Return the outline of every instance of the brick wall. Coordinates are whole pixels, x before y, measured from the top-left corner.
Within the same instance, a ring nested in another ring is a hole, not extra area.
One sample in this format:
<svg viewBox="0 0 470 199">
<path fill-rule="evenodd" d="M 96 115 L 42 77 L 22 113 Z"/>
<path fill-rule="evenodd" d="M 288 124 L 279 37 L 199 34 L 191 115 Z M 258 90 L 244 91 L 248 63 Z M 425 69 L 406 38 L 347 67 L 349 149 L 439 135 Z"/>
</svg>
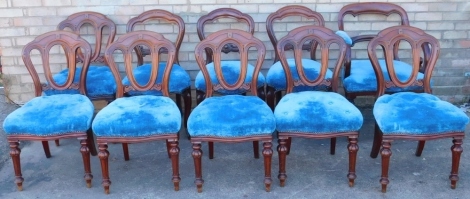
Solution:
<svg viewBox="0 0 470 199">
<path fill-rule="evenodd" d="M 198 69 L 194 61 L 194 48 L 199 40 L 196 31 L 196 23 L 199 17 L 217 8 L 226 7 L 234 8 L 251 15 L 256 22 L 255 35 L 265 42 L 268 52 L 264 66 L 265 70 L 271 63 L 274 56 L 265 28 L 265 20 L 269 14 L 284 6 L 291 4 L 303 5 L 322 14 L 329 29 L 337 30 L 337 12 L 346 4 L 368 0 L 100 0 L 2 0 L 0 4 L 0 54 L 2 59 L 3 71 L 6 75 L 6 90 L 10 98 L 18 103 L 23 103 L 34 97 L 32 82 L 21 58 L 22 47 L 38 35 L 56 29 L 57 24 L 71 14 L 82 11 L 95 11 L 105 14 L 117 24 L 118 32 L 117 37 L 125 32 L 125 25 L 130 18 L 150 9 L 164 9 L 177 14 L 183 18 L 186 24 L 186 32 L 180 52 L 180 63 L 194 77 Z M 438 0 L 387 0 L 400 5 L 408 12 L 411 25 L 416 26 L 425 30 L 440 40 L 442 49 L 439 62 L 434 72 L 434 93 L 443 99 L 456 103 L 467 101 L 470 93 L 470 78 L 464 77 L 465 72 L 470 72 L 470 4 L 463 0 L 450 0 L 445 2 Z M 397 24 L 398 17 L 393 15 L 387 18 L 380 18 L 364 16 L 359 22 L 356 18 L 349 17 L 345 29 L 352 30 L 351 34 L 375 33 L 382 28 Z M 276 29 L 281 36 L 287 31 L 300 25 L 306 24 L 306 20 L 294 18 L 286 20 L 290 23 L 277 25 Z M 365 45 L 357 45 L 352 55 L 359 58 L 366 58 Z M 232 24 L 233 28 L 240 27 L 236 24 Z"/>
</svg>

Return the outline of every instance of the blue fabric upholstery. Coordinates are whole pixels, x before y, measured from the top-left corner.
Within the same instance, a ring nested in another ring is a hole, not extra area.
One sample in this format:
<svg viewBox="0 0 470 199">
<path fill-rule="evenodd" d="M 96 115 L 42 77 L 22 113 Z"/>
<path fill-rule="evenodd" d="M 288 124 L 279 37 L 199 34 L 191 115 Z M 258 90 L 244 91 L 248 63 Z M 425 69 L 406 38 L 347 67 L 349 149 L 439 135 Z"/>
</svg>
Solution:
<svg viewBox="0 0 470 199">
<path fill-rule="evenodd" d="M 239 76 L 240 72 L 240 61 L 222 61 L 221 64 L 222 71 L 225 81 L 230 84 L 234 84 L 237 80 Z M 206 91 L 205 79 L 201 71 L 199 71 L 195 79 L 195 85 L 196 89 L 202 91 Z M 219 84 L 216 74 L 214 65 L 215 64 L 211 63 L 206 65 L 206 67 L 211 78 L 212 85 Z M 247 73 L 245 80 L 245 83 L 251 83 L 254 70 L 254 66 L 248 64 Z M 231 91 L 225 90 L 218 91 L 223 94 L 239 94 L 244 93 L 247 91 L 240 89 Z M 265 83 L 265 77 L 259 72 L 258 80 L 257 84 L 258 88 L 263 87 Z"/>
<path fill-rule="evenodd" d="M 344 31 L 339 30 L 335 32 L 336 34 L 337 35 L 341 37 L 342 37 L 346 44 L 350 45 L 351 47 L 352 43 L 352 40 L 350 36 Z"/>
<path fill-rule="evenodd" d="M 143 95 L 139 96 L 135 96 L 115 99 L 98 113 L 93 121 L 92 128 L 97 137 L 135 137 L 148 136 L 162 134 L 176 134 L 180 130 L 181 124 L 181 117 L 179 109 L 173 101 L 168 97 L 147 95 Z"/>
<path fill-rule="evenodd" d="M 361 127 L 363 123 L 363 118 L 361 112 L 351 103 L 338 93 L 317 91 L 302 91 L 304 92 L 290 93 L 282 98 L 276 107 L 274 113 L 278 132 L 286 132 L 307 133 L 318 134 L 340 132 L 358 131 Z"/>
<path fill-rule="evenodd" d="M 115 95 L 116 89 L 116 85 L 114 77 L 109 67 L 105 66 L 89 66 L 86 82 L 88 96 L 93 97 L 109 95 Z M 60 72 L 54 75 L 53 78 L 57 84 L 61 84 L 65 83 L 70 69 L 65 69 Z M 70 89 L 60 91 L 58 90 L 48 90 L 44 91 L 45 95 L 64 94 L 79 94 L 79 90 Z M 80 79 L 80 74 L 82 69 L 81 67 L 77 67 L 74 79 L 74 83 L 78 83 Z"/>
<path fill-rule="evenodd" d="M 180 66 L 174 63 L 172 70 L 170 74 L 169 85 L 169 93 L 182 93 L 186 89 L 190 87 L 191 81 L 189 74 Z M 152 65 L 150 64 L 144 64 L 144 65 L 137 67 L 133 70 L 134 76 L 137 82 L 141 85 L 145 85 L 149 81 Z M 131 91 L 127 94 L 132 95 L 162 95 L 161 91 L 150 90 L 145 92 L 135 91 Z M 160 62 L 159 67 L 158 76 L 156 82 L 157 84 L 161 84 L 166 66 L 166 62 Z M 131 85 L 127 76 L 123 80 L 123 85 Z"/>
<path fill-rule="evenodd" d="M 433 95 L 425 93 L 403 92 L 390 95 L 384 95 L 378 98 L 373 109 L 373 113 L 376 121 L 379 127 L 384 134 L 413 134 L 417 135 L 426 134 L 437 134 L 449 132 L 461 132 L 465 131 L 465 126 L 468 124 L 469 120 L 468 116 L 461 110 L 448 102 L 444 101 Z"/>
<path fill-rule="evenodd" d="M 191 137 L 199 137 L 203 136 L 218 137 L 238 137 L 260 135 L 269 135 L 273 133 L 276 126 L 274 117 L 272 112 L 265 102 L 258 97 L 254 96 L 227 95 L 227 96 L 210 97 L 201 102 L 192 112 L 188 120 L 188 131 Z"/>
<path fill-rule="evenodd" d="M 282 90 L 286 90 L 286 83 L 287 85 L 284 69 L 280 61 L 279 61 L 270 67 L 266 76 L 266 81 L 268 86 L 274 87 L 277 91 Z M 302 65 L 304 69 L 306 75 L 309 80 L 313 80 L 317 78 L 319 74 L 321 67 L 321 63 L 313 60 L 307 59 L 302 59 Z M 300 80 L 297 69 L 295 63 L 295 59 L 287 59 L 288 64 L 294 81 Z M 320 87 L 296 86 L 294 88 L 294 92 L 309 90 L 316 90 L 321 89 Z M 328 69 L 325 76 L 325 79 L 331 79 L 333 75 L 332 70 Z"/>
<path fill-rule="evenodd" d="M 91 101 L 86 96 L 78 94 L 56 94 L 58 95 L 36 97 L 31 100 L 18 109 L 9 114 L 4 120 L 3 127 L 7 135 L 28 135 L 41 136 L 56 135 L 80 132 L 86 132 L 90 127 L 94 111 L 94 107 Z"/>
<path fill-rule="evenodd" d="M 370 60 L 351 60 L 351 71 L 350 76 L 344 78 L 343 82 L 345 90 L 349 92 L 377 91 L 377 81 L 375 73 Z M 406 81 L 411 74 L 412 66 L 404 62 L 398 61 L 394 61 L 394 65 L 395 71 L 398 77 L 402 81 Z M 394 92 L 416 90 L 422 89 L 422 87 L 416 86 L 409 86 L 411 87 L 403 88 L 395 87 L 387 88 L 385 92 Z M 379 62 L 386 81 L 390 81 L 387 68 L 384 60 L 380 59 Z M 418 73 L 417 79 L 424 79 L 424 74 L 422 73 Z"/>
</svg>

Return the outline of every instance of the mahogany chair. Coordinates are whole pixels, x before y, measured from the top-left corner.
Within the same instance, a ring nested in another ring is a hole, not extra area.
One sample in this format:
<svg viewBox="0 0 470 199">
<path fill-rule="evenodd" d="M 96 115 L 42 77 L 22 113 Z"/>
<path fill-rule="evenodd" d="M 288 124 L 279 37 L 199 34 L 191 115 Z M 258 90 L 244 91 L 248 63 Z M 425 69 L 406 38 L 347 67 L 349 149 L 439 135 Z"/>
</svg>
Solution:
<svg viewBox="0 0 470 199">
<path fill-rule="evenodd" d="M 346 42 L 349 46 L 344 64 L 343 85 L 345 91 L 345 95 L 347 99 L 353 102 L 357 96 L 375 96 L 377 91 L 376 77 L 371 63 L 369 59 L 353 59 L 351 49 L 355 44 L 363 42 L 368 42 L 375 37 L 375 34 L 360 35 L 351 37 L 346 32 L 344 18 L 349 15 L 356 17 L 360 15 L 389 16 L 395 14 L 399 16 L 401 25 L 409 25 L 409 19 L 405 10 L 398 5 L 390 3 L 380 2 L 366 2 L 362 3 L 355 3 L 344 6 L 338 14 L 338 23 L 339 31 L 336 33 L 344 38 Z M 408 67 L 413 68 L 405 62 L 400 61 L 397 50 L 393 52 L 393 58 L 395 61 L 395 66 L 404 68 Z M 410 90 L 424 92 L 423 87 L 415 87 L 407 87 L 405 90 L 410 91 Z M 401 88 L 388 88 L 385 93 L 391 93 L 403 91 Z M 383 67 L 382 70 L 387 75 L 387 68 Z M 384 63 L 385 60 L 381 59 L 380 62 Z"/>
<path fill-rule="evenodd" d="M 3 123 L 3 129 L 7 135 L 7 139 L 10 145 L 10 154 L 12 158 L 15 174 L 15 180 L 18 190 L 22 190 L 23 177 L 21 171 L 19 141 L 27 140 L 32 141 L 41 141 L 47 158 L 51 157 L 48 141 L 53 140 L 69 138 L 77 138 L 80 142 L 80 151 L 82 155 L 85 172 L 85 179 L 87 187 L 91 187 L 91 181 L 93 177 L 91 173 L 90 160 L 90 149 L 94 148 L 92 140 L 93 136 L 90 130 L 94 109 L 92 102 L 85 96 L 86 90 L 86 71 L 89 66 L 92 50 L 89 43 L 75 34 L 67 31 L 52 31 L 36 37 L 35 40 L 27 44 L 23 49 L 22 55 L 24 63 L 32 78 L 35 90 L 35 97 L 18 109 L 9 114 L 5 119 Z M 61 82 L 55 81 L 52 75 L 49 59 L 50 55 L 53 56 L 50 49 L 57 46 L 62 47 L 65 56 L 67 56 L 67 65 L 70 70 L 65 81 Z M 64 94 L 43 95 L 43 92 L 55 90 L 62 91 L 66 89 L 77 90 L 73 92 Z M 36 66 L 42 65 L 47 83 L 41 83 Z M 80 52 L 83 63 L 83 70 L 77 70 L 76 56 Z M 31 55 L 32 51 L 39 51 L 40 55 Z M 73 81 L 79 71 L 79 81 Z M 33 63 L 33 60 L 38 60 L 38 63 Z"/>
<path fill-rule="evenodd" d="M 241 23 L 246 23 L 247 28 L 247 32 L 253 35 L 255 24 L 253 18 L 249 15 L 232 8 L 220 8 L 210 12 L 206 15 L 200 17 L 197 23 L 197 31 L 200 41 L 202 41 L 206 38 L 208 34 L 205 30 L 205 26 L 211 23 L 214 23 L 222 19 L 234 19 Z M 236 78 L 240 76 L 240 60 L 226 60 L 221 62 L 224 76 L 230 81 L 236 81 Z M 206 81 L 202 71 L 199 71 L 195 79 L 196 97 L 196 102 L 198 104 L 205 99 Z M 213 53 L 209 49 L 205 49 L 206 57 L 206 67 L 212 82 L 217 82 L 216 72 L 213 62 Z M 264 100 L 265 98 L 265 78 L 262 73 L 258 73 L 258 96 Z M 216 92 L 223 94 L 244 94 L 247 90 L 242 88 L 243 89 L 231 90 L 221 89 Z M 226 44 L 221 51 L 226 54 L 232 52 L 240 52 L 236 45 Z M 258 141 L 253 141 L 253 147 L 255 158 L 259 158 L 259 145 Z M 247 83 L 253 79 L 251 71 L 255 68 L 249 64 L 248 71 L 245 81 Z M 213 142 L 208 142 L 209 150 L 209 158 L 213 159 Z"/>
<path fill-rule="evenodd" d="M 113 41 L 116 34 L 116 27 L 115 23 L 104 15 L 100 13 L 90 11 L 86 11 L 73 14 L 69 16 L 64 20 L 58 24 L 57 29 L 62 30 L 70 29 L 73 32 L 86 38 L 88 34 L 94 33 L 94 47 L 92 51 L 91 63 L 95 64 L 90 65 L 87 72 L 86 85 L 87 90 L 86 95 L 92 100 L 105 100 L 109 102 L 114 100 L 116 87 L 113 76 L 101 52 L 101 48 L 105 48 Z M 70 69 L 65 69 L 53 76 L 54 80 L 60 84 L 66 81 Z M 78 91 L 68 90 L 51 90 L 45 91 L 46 95 L 61 93 L 75 93 Z M 79 75 L 82 69 L 81 67 L 77 67 L 76 70 L 74 82 L 79 82 Z M 92 26 L 93 32 L 84 31 L 84 27 L 88 26 Z M 79 62 L 83 62 L 83 56 L 80 52 L 76 61 Z M 103 45 L 103 40 L 106 36 L 107 39 L 104 47 Z M 59 140 L 55 140 L 56 146 L 59 146 Z M 94 154 L 96 153 L 96 149 L 92 149 Z M 89 43 L 93 43 L 90 40 Z"/>
<path fill-rule="evenodd" d="M 394 26 L 380 31 L 376 37 L 369 42 L 368 49 L 368 54 L 373 66 L 377 79 L 378 90 L 377 97 L 373 110 L 376 123 L 373 146 L 370 156 L 376 158 L 380 150 L 382 158 L 382 175 L 380 181 L 382 185 L 382 192 L 386 192 L 389 182 L 388 175 L 390 156 L 392 155 L 391 142 L 398 139 L 411 140 L 418 140 L 419 143 L 415 155 L 419 157 L 422 153 L 426 141 L 443 138 L 453 138 L 453 144 L 451 148 L 452 156 L 452 163 L 450 179 L 452 190 L 457 186 L 460 155 L 463 150 L 461 146 L 464 135 L 465 127 L 468 123 L 469 119 L 465 113 L 455 106 L 431 94 L 431 76 L 439 55 L 440 47 L 438 40 L 420 29 L 409 26 Z M 412 63 L 412 68 L 402 69 L 397 69 L 393 56 L 395 51 L 397 42 L 409 43 L 411 47 Z M 397 87 L 401 89 L 413 86 L 423 86 L 425 93 L 407 92 L 401 92 L 393 94 L 384 94 L 387 89 Z M 425 45 L 430 51 L 424 74 L 419 72 L 420 68 L 420 56 L 424 48 Z M 381 49 L 386 62 L 382 63 L 378 58 L 377 49 Z M 385 66 L 388 70 L 385 76 L 383 70 Z"/>
<path fill-rule="evenodd" d="M 266 191 L 270 191 L 271 179 L 272 135 L 276 126 L 274 117 L 272 112 L 268 105 L 263 100 L 258 97 L 258 77 L 266 51 L 264 44 L 247 31 L 231 29 L 214 32 L 196 46 L 195 52 L 196 60 L 204 76 L 205 85 L 212 85 L 205 88 L 205 99 L 195 107 L 188 120 L 188 130 L 193 149 L 192 155 L 194 159 L 196 179 L 195 182 L 198 192 L 202 192 L 202 186 L 204 182 L 202 178 L 201 155 L 202 157 L 201 142 L 220 142 L 233 143 L 249 141 L 262 141 L 264 148 L 262 152 L 264 159 L 265 176 L 264 181 Z M 239 50 L 239 76 L 235 77 L 228 77 L 223 71 L 223 64 L 221 52 L 227 44 L 237 47 Z M 211 50 L 216 81 L 213 81 L 204 54 L 206 50 Z M 221 90 L 234 91 L 243 89 L 244 93 L 251 93 L 252 96 L 240 95 L 233 95 L 213 96 L 214 92 L 218 92 Z M 256 59 L 256 63 L 254 67 L 248 63 L 248 55 L 250 52 Z M 253 76 L 250 82 L 245 81 L 247 76 Z"/>
<path fill-rule="evenodd" d="M 178 50 L 172 42 L 164 38 L 161 34 L 149 31 L 142 30 L 128 33 L 120 37 L 107 48 L 105 54 L 105 58 L 113 74 L 117 86 L 116 99 L 104 108 L 98 113 L 93 121 L 92 127 L 97 139 L 103 179 L 102 184 L 106 194 L 109 194 L 109 187 L 111 183 L 109 175 L 108 164 L 109 151 L 107 149 L 109 143 L 131 143 L 136 143 L 153 141 L 158 140 L 166 140 L 168 153 L 171 158 L 173 173 L 172 180 L 174 184 L 174 190 L 178 192 L 180 179 L 179 174 L 179 158 L 178 133 L 181 127 L 181 117 L 180 112 L 174 101 L 169 96 L 169 80 L 173 64 Z M 142 85 L 138 80 L 133 72 L 132 61 L 133 49 L 139 46 L 144 46 L 150 50 L 150 55 L 152 59 L 149 81 Z M 125 70 L 130 83 L 129 85 L 123 85 L 121 79 L 118 69 L 117 64 L 114 59 L 115 51 L 121 51 L 124 58 Z M 148 95 L 148 94 L 126 97 L 122 97 L 127 93 L 133 91 L 144 92 L 154 90 L 162 93 L 162 96 Z M 160 65 L 160 57 L 162 53 L 162 48 L 166 50 L 168 59 L 165 65 Z M 156 81 L 160 74 L 163 77 L 159 84 Z M 130 159 L 128 154 L 124 154 L 126 160 Z M 165 70 L 160 70 L 160 67 L 165 67 Z M 158 73 L 163 72 L 163 75 Z"/>
<path fill-rule="evenodd" d="M 145 12 L 129 20 L 127 24 L 127 32 L 131 32 L 134 31 L 135 25 L 142 24 L 151 20 L 159 20 L 174 24 L 178 27 L 178 33 L 174 43 L 176 47 L 176 52 L 174 64 L 171 71 L 169 87 L 169 93 L 176 93 L 176 104 L 184 115 L 184 126 L 187 127 L 187 119 L 190 113 L 192 104 L 191 97 L 191 80 L 189 74 L 179 65 L 178 54 L 185 32 L 185 25 L 183 19 L 179 16 L 167 11 L 158 9 L 154 9 Z M 151 64 L 144 64 L 143 57 L 149 51 L 146 49 L 136 48 L 139 67 L 134 69 L 134 73 L 139 83 L 144 84 L 148 82 L 150 71 L 152 67 Z M 161 83 L 164 69 L 165 71 L 165 66 L 159 67 L 161 76 L 157 77 L 157 84 Z M 145 92 L 145 94 L 161 95 L 163 93 L 153 90 Z M 123 85 L 130 85 L 129 81 L 126 76 L 123 80 Z M 139 95 L 144 93 L 137 91 L 129 92 L 130 95 Z M 181 99 L 184 101 L 184 111 L 182 110 Z M 166 64 L 165 62 L 161 62 L 160 65 Z"/>
<path fill-rule="evenodd" d="M 287 84 L 286 91 L 287 94 L 281 99 L 275 108 L 274 113 L 276 120 L 276 129 L 278 133 L 279 174 L 280 186 L 283 187 L 287 178 L 286 171 L 286 158 L 288 150 L 287 141 L 288 137 L 297 137 L 304 138 L 321 139 L 337 137 L 348 137 L 349 143 L 347 148 L 349 152 L 349 171 L 347 175 L 349 182 L 349 186 L 353 186 L 356 177 L 355 170 L 357 152 L 359 148 L 357 144 L 358 132 L 363 123 L 363 118 L 361 112 L 351 103 L 341 95 L 337 93 L 339 75 L 346 51 L 346 45 L 342 38 L 338 36 L 331 30 L 321 26 L 310 25 L 297 28 L 289 32 L 288 35 L 279 40 L 277 44 L 276 51 L 286 75 Z M 321 51 L 321 65 L 317 74 L 310 78 L 306 73 L 311 71 L 306 71 L 302 57 L 302 46 L 307 43 L 312 43 L 312 39 L 317 44 Z M 295 81 L 286 54 L 286 46 L 292 46 L 294 59 L 299 79 Z M 330 88 L 323 91 L 307 91 L 293 92 L 295 86 L 325 86 Z M 328 68 L 329 59 L 336 61 L 331 78 L 327 78 Z M 333 50 L 339 50 L 338 58 L 329 53 Z"/>
</svg>

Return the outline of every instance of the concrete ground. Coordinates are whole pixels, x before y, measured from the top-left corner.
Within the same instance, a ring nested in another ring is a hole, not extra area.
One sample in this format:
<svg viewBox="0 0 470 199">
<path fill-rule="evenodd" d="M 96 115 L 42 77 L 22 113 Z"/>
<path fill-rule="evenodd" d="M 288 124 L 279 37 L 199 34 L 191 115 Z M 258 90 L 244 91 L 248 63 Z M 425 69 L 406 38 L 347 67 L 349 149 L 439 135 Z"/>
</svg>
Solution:
<svg viewBox="0 0 470 199">
<path fill-rule="evenodd" d="M 190 144 L 182 131 L 180 143 L 180 191 L 174 192 L 171 180 L 171 165 L 167 155 L 164 141 L 129 145 L 131 160 L 125 162 L 120 144 L 110 144 L 110 177 L 112 182 L 110 195 L 105 195 L 101 184 L 101 170 L 98 157 L 94 156 L 91 160 L 94 178 L 92 188 L 86 188 L 83 178 L 83 167 L 78 140 L 61 140 L 61 146 L 57 147 L 50 141 L 52 158 L 46 159 L 40 142 L 22 142 L 21 164 L 24 180 L 23 191 L 17 191 L 14 182 L 14 173 L 12 163 L 8 156 L 8 148 L 3 130 L 0 128 L 0 198 L 213 198 L 390 198 L 470 198 L 470 159 L 465 147 L 469 140 L 466 137 L 460 167 L 460 180 L 455 190 L 450 189 L 449 177 L 451 164 L 451 139 L 447 139 L 427 142 L 422 157 L 413 156 L 417 142 L 407 141 L 396 141 L 392 143 L 392 155 L 389 175 L 390 181 L 387 193 L 382 193 L 379 181 L 381 173 L 381 158 L 373 159 L 369 157 L 373 136 L 373 119 L 371 108 L 361 108 L 365 122 L 360 132 L 356 182 L 354 187 L 349 187 L 346 175 L 348 167 L 347 139 L 343 138 L 338 139 L 336 155 L 329 155 L 329 140 L 293 139 L 292 150 L 287 159 L 287 179 L 286 186 L 281 188 L 277 179 L 278 166 L 277 143 L 275 139 L 273 148 L 274 152 L 272 166 L 273 185 L 270 192 L 264 192 L 264 182 L 263 159 L 253 159 L 251 143 L 231 144 L 215 143 L 215 159 L 209 160 L 207 156 L 207 144 L 203 144 L 203 178 L 205 182 L 202 193 L 197 193 L 194 183 L 194 168 Z M 0 101 L 0 121 L 17 107 Z"/>
</svg>

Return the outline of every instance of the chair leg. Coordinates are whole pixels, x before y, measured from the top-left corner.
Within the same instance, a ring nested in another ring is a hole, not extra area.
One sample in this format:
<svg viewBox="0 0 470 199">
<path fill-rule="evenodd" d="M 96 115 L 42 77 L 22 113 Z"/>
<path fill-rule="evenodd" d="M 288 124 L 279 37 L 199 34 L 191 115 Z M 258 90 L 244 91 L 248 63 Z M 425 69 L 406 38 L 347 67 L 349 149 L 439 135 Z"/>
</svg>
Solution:
<svg viewBox="0 0 470 199">
<path fill-rule="evenodd" d="M 171 152 L 170 154 L 171 146 L 169 140 L 166 140 L 166 146 L 167 150 L 168 158 L 171 158 Z"/>
<path fill-rule="evenodd" d="M 266 96 L 265 87 L 264 86 L 257 89 L 258 95 L 258 97 L 262 99 L 264 101 L 266 101 Z"/>
<path fill-rule="evenodd" d="M 462 143 L 462 138 L 454 138 L 453 141 L 453 146 L 451 147 L 452 155 L 452 167 L 451 174 L 449 177 L 449 178 L 451 181 L 451 188 L 454 189 L 456 188 L 457 181 L 459 180 L 458 174 L 460 159 L 462 151 L 463 153 L 463 148 L 461 147 Z"/>
<path fill-rule="evenodd" d="M 184 102 L 184 126 L 187 130 L 187 121 L 189 117 L 191 110 L 192 106 L 191 89 L 189 88 L 187 89 L 185 89 L 182 94 Z"/>
<path fill-rule="evenodd" d="M 282 91 L 277 91 L 279 92 L 275 92 L 275 100 L 276 104 L 278 104 L 282 97 Z"/>
<path fill-rule="evenodd" d="M 51 156 L 50 150 L 49 146 L 48 141 L 42 141 L 43 148 L 46 156 L 46 158 L 50 158 Z"/>
<path fill-rule="evenodd" d="M 271 162 L 273 153 L 271 141 L 267 142 L 264 142 L 263 145 L 263 152 L 264 160 L 265 176 L 264 180 L 266 193 L 267 192 L 269 192 L 272 183 L 271 172 Z"/>
<path fill-rule="evenodd" d="M 415 155 L 418 157 L 420 157 L 424 148 L 425 144 L 425 141 L 423 140 L 421 141 L 419 141 L 418 144 Z"/>
<path fill-rule="evenodd" d="M 175 96 L 176 104 L 179 110 L 180 110 L 180 114 L 183 114 L 181 99 L 181 97 L 182 99 L 181 94 L 175 94 Z"/>
<path fill-rule="evenodd" d="M 22 176 L 21 169 L 20 156 L 21 150 L 19 147 L 19 142 L 15 141 L 11 141 L 9 142 L 10 148 L 10 155 L 12 159 L 15 174 L 15 178 L 14 182 L 16 183 L 18 192 L 23 190 L 22 184 L 24 180 Z"/>
<path fill-rule="evenodd" d="M 330 154 L 333 155 L 335 154 L 336 142 L 336 137 L 332 138 L 330 140 Z"/>
<path fill-rule="evenodd" d="M 349 152 L 349 171 L 347 176 L 349 180 L 349 186 L 352 187 L 354 186 L 354 181 L 356 177 L 355 169 L 356 165 L 357 151 L 358 153 L 359 148 L 357 144 L 357 136 L 351 136 L 347 139 L 349 139 L 349 143 L 347 147 Z"/>
<path fill-rule="evenodd" d="M 253 141 L 253 149 L 254 157 L 255 159 L 259 159 L 259 141 Z"/>
<path fill-rule="evenodd" d="M 179 154 L 180 150 L 178 146 L 178 141 L 176 140 L 170 142 L 170 148 L 169 152 L 171 156 L 172 168 L 173 173 L 172 178 L 172 180 L 174 184 L 174 190 L 177 191 L 179 190 L 179 183 L 181 180 L 180 176 L 179 175 Z"/>
<path fill-rule="evenodd" d="M 209 159 L 213 159 L 214 157 L 214 143 L 212 142 L 208 142 L 209 154 Z"/>
<path fill-rule="evenodd" d="M 98 145 L 99 151 L 98 155 L 100 159 L 102 172 L 102 185 L 104 189 L 105 193 L 105 194 L 109 194 L 109 187 L 111 184 L 111 182 L 109 176 L 108 162 L 109 152 L 107 149 L 108 148 L 107 144 L 99 143 Z"/>
<path fill-rule="evenodd" d="M 94 141 L 93 132 L 91 128 L 87 131 L 87 140 L 88 148 L 90 149 L 90 153 L 92 156 L 96 156 L 98 152 L 97 153 L 96 146 Z"/>
<path fill-rule="evenodd" d="M 291 154 L 290 153 L 292 140 L 292 137 L 288 137 L 286 144 L 287 148 L 286 156 L 287 155 Z"/>
<path fill-rule="evenodd" d="M 280 186 L 283 187 L 285 186 L 285 182 L 287 177 L 286 172 L 286 161 L 287 153 L 288 149 L 286 145 L 286 138 L 279 138 L 278 141 L 278 145 L 277 149 L 279 158 L 279 171 L 278 178 L 280 181 Z"/>
<path fill-rule="evenodd" d="M 373 144 L 370 155 L 371 158 L 377 158 L 380 148 L 382 141 L 382 132 L 380 132 L 380 130 L 377 124 L 375 124 L 374 133 L 374 139 Z"/>
<path fill-rule="evenodd" d="M 123 152 L 124 156 L 124 160 L 127 161 L 131 158 L 129 156 L 128 143 L 122 143 Z"/>
<path fill-rule="evenodd" d="M 202 155 L 201 144 L 199 143 L 193 143 L 193 147 L 192 145 L 193 150 L 192 155 L 194 160 L 195 170 L 195 182 L 197 189 L 198 193 L 200 193 L 202 192 L 202 188 L 204 181 L 202 178 L 202 166 L 201 159 Z"/>
<path fill-rule="evenodd" d="M 86 186 L 89 188 L 91 188 L 92 184 L 91 185 L 93 176 L 91 173 L 90 156 L 90 151 L 88 146 L 88 142 L 86 138 L 84 138 L 80 140 L 81 148 L 80 146 L 80 151 L 82 155 L 85 173 L 85 174 L 84 178 L 86 182 Z"/>
<path fill-rule="evenodd" d="M 266 101 L 268 105 L 271 109 L 273 111 L 274 111 L 275 105 L 275 100 L 274 95 L 275 91 L 274 87 L 268 86 L 267 85 Z"/>
<path fill-rule="evenodd" d="M 382 175 L 380 181 L 380 182 L 382 186 L 382 192 L 386 194 L 387 186 L 389 184 L 388 173 L 389 168 L 390 156 L 392 155 L 392 151 L 390 150 L 391 146 L 391 141 L 389 140 L 383 140 L 381 152 L 382 160 Z"/>
<path fill-rule="evenodd" d="M 204 99 L 205 97 L 205 93 L 202 91 L 196 90 L 196 101 L 197 105 L 201 103 Z"/>
<path fill-rule="evenodd" d="M 58 138 L 56 141 L 55 139 L 55 144 L 56 146 L 60 146 L 60 143 Z"/>
</svg>

